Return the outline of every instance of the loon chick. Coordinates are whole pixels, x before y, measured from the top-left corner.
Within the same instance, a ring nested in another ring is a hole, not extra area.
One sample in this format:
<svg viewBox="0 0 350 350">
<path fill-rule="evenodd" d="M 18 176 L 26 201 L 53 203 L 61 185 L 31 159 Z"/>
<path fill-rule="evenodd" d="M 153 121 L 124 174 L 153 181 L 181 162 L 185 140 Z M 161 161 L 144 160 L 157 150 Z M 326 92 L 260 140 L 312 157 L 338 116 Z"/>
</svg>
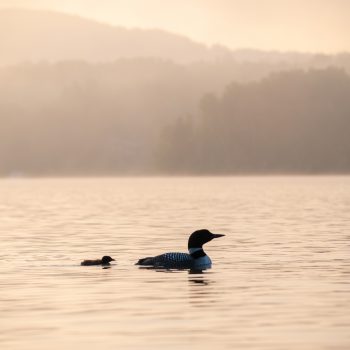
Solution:
<svg viewBox="0 0 350 350">
<path fill-rule="evenodd" d="M 112 261 L 115 261 L 115 259 L 114 259 L 109 256 L 103 256 L 102 259 L 90 260 L 85 260 L 81 262 L 82 267 L 83 266 L 100 265 L 110 265 L 111 260 Z"/>
<path fill-rule="evenodd" d="M 188 246 L 189 254 L 185 253 L 173 252 L 163 254 L 153 257 L 148 257 L 140 259 L 135 265 L 150 266 L 169 269 L 189 269 L 202 270 L 210 268 L 212 263 L 210 258 L 207 256 L 202 247 L 206 243 L 212 240 L 212 239 L 221 237 L 226 235 L 220 234 L 214 234 L 206 229 L 194 231 L 190 236 L 188 242 Z"/>
</svg>

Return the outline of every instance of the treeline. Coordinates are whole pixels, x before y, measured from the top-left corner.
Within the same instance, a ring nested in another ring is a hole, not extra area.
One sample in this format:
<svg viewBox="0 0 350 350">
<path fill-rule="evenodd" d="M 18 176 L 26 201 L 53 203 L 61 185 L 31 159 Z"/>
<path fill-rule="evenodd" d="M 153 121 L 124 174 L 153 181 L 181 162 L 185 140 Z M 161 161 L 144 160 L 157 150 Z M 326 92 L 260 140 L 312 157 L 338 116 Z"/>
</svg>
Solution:
<svg viewBox="0 0 350 350">
<path fill-rule="evenodd" d="M 167 127 L 164 131 L 156 154 L 159 168 L 168 173 L 202 174 L 291 173 L 350 173 L 350 78 L 343 70 L 333 69 L 324 70 L 295 71 L 276 73 L 261 81 L 244 84 L 232 83 L 220 97 L 211 94 L 204 97 L 201 102 L 201 111 L 197 118 L 182 118 Z"/>
<path fill-rule="evenodd" d="M 26 64 L 0 68 L 0 175 L 106 175 L 136 173 L 197 173 L 288 172 L 349 172 L 349 103 L 350 99 L 349 78 L 345 71 L 337 69 L 288 71 L 292 68 L 287 63 L 273 64 L 254 62 L 246 63 L 224 62 L 183 65 L 155 59 L 121 59 L 113 63 L 95 64 L 76 62 Z M 277 70 L 286 72 L 269 75 Z"/>
</svg>

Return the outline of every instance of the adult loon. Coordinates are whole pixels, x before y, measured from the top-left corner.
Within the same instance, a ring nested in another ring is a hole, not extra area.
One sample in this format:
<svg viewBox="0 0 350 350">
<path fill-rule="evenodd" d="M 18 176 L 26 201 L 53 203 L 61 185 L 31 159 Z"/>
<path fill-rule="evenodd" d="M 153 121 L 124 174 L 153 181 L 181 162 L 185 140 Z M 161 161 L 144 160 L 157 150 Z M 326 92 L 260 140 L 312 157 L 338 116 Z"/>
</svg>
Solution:
<svg viewBox="0 0 350 350">
<path fill-rule="evenodd" d="M 183 269 L 202 270 L 210 268 L 212 263 L 210 258 L 207 256 L 202 247 L 206 243 L 215 238 L 218 238 L 224 236 L 223 234 L 215 234 L 206 229 L 194 231 L 190 236 L 188 242 L 188 246 L 189 254 L 185 253 L 173 252 L 163 254 L 153 257 L 148 257 L 140 259 L 136 264 L 137 265 L 158 267 L 168 269 Z"/>
<path fill-rule="evenodd" d="M 109 256 L 103 256 L 102 259 L 90 260 L 85 260 L 81 262 L 82 267 L 83 266 L 100 265 L 110 265 L 111 260 L 112 261 L 115 261 L 115 259 L 114 259 Z"/>
</svg>

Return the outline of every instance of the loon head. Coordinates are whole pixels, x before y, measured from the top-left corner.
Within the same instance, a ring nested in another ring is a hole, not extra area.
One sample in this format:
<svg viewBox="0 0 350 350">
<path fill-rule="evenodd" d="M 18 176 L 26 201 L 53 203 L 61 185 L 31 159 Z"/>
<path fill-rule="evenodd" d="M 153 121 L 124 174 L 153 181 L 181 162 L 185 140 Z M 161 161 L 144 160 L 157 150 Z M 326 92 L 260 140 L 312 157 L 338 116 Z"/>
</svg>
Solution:
<svg viewBox="0 0 350 350">
<path fill-rule="evenodd" d="M 202 248 L 203 245 L 208 242 L 215 238 L 218 238 L 226 235 L 222 234 L 215 234 L 206 229 L 202 229 L 194 232 L 193 232 L 189 238 L 188 243 L 188 249 L 193 248 Z"/>
<path fill-rule="evenodd" d="M 108 264 L 112 261 L 115 261 L 115 259 L 114 259 L 109 256 L 103 256 L 101 260 L 102 264 Z"/>
</svg>

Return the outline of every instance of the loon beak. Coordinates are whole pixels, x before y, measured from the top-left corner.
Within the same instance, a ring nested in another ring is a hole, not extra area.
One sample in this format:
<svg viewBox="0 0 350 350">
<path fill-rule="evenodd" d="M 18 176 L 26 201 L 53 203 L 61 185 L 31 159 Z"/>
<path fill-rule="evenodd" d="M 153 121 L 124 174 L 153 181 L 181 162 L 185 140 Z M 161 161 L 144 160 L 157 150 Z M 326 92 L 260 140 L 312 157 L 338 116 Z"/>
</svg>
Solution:
<svg viewBox="0 0 350 350">
<path fill-rule="evenodd" d="M 112 258 L 111 261 L 115 261 L 116 260 Z"/>
<path fill-rule="evenodd" d="M 213 234 L 213 238 L 217 238 L 225 236 L 224 234 Z"/>
</svg>

